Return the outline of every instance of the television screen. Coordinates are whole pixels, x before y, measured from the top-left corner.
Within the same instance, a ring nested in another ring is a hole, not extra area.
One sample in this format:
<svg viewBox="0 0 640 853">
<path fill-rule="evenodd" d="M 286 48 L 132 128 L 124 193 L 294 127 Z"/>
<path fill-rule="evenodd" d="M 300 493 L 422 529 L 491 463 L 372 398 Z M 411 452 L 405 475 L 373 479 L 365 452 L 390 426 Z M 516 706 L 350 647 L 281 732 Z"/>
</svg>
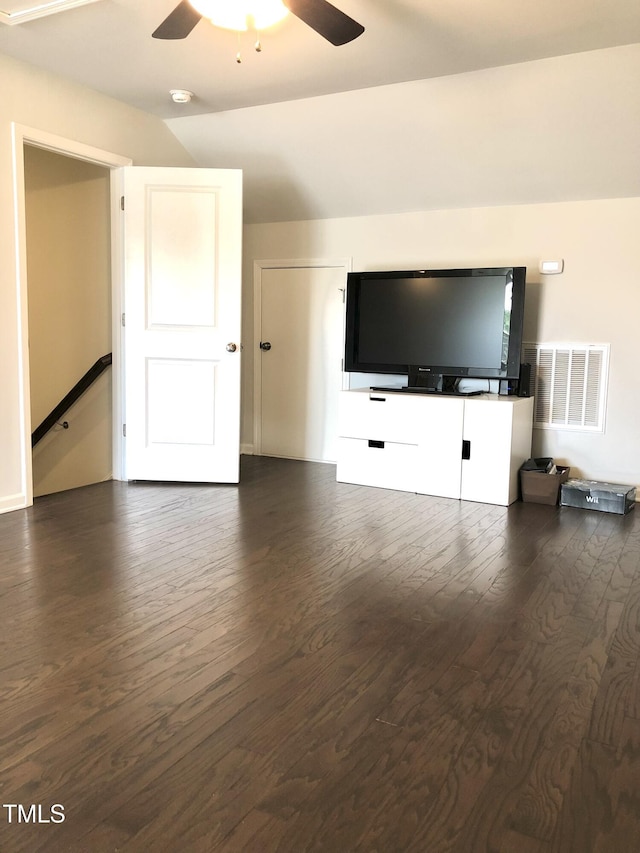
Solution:
<svg viewBox="0 0 640 853">
<path fill-rule="evenodd" d="M 524 305 L 525 267 L 510 267 L 390 272 L 349 273 L 347 287 L 346 345 L 345 370 L 358 372 L 408 374 L 411 379 L 423 375 L 437 377 L 517 378 L 519 373 Z"/>
</svg>

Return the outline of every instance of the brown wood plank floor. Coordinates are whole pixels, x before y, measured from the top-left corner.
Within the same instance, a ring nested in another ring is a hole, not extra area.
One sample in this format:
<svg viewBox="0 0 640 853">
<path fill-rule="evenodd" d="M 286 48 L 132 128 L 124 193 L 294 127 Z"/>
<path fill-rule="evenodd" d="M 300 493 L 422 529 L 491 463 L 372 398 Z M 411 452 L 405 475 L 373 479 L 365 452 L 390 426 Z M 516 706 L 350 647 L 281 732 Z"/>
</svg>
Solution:
<svg viewBox="0 0 640 853">
<path fill-rule="evenodd" d="M 39 805 L 46 819 L 53 803 L 64 805 L 64 823 L 27 823 L 5 805 L 0 812 L 1 853 L 162 853 L 303 853 L 307 851 L 382 853 L 637 853 L 640 849 L 640 509 L 625 517 L 524 503 L 505 508 L 336 484 L 334 466 L 244 456 L 240 487 L 107 483 L 43 498 L 27 511 L 0 516 L 0 791 L 3 804 Z"/>
</svg>

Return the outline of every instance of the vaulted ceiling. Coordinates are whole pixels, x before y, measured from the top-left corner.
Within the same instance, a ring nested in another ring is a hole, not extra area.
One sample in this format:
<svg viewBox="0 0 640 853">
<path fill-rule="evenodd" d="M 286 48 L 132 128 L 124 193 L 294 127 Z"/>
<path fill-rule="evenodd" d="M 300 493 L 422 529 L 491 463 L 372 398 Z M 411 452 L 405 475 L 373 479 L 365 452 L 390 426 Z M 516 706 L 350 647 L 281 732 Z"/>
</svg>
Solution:
<svg viewBox="0 0 640 853">
<path fill-rule="evenodd" d="M 161 117 L 206 113 L 382 85 L 388 83 L 436 77 L 640 41 L 640 3 L 636 0 L 542 0 L 527 3 L 510 0 L 363 0 L 334 0 L 334 4 L 365 26 L 365 34 L 347 45 L 335 48 L 294 16 L 261 34 L 262 53 L 254 53 L 252 33 L 238 39 L 234 33 L 216 28 L 203 19 L 184 41 L 158 41 L 150 35 L 175 6 L 178 0 L 100 0 L 66 11 L 11 26 L 0 23 L 0 52 L 40 66 Z M 183 88 L 196 93 L 191 103 L 178 108 L 169 98 L 169 89 Z M 19 9 L 37 5 L 35 0 L 3 0 L 2 9 Z M 243 60 L 240 65 L 235 61 L 239 44 Z"/>
<path fill-rule="evenodd" d="M 247 223 L 322 218 L 419 210 L 640 196 L 640 1 L 629 0 L 536 0 L 535 4 L 501 0 L 336 0 L 335 4 L 365 27 L 363 36 L 336 48 L 294 16 L 261 34 L 262 52 L 253 51 L 254 34 L 238 36 L 201 20 L 185 40 L 155 40 L 150 35 L 174 8 L 178 0 L 91 0 L 85 5 L 12 26 L 0 23 L 0 52 L 46 69 L 162 118 L 199 165 L 243 169 L 245 180 L 245 216 Z M 195 93 L 191 104 L 175 105 L 168 92 L 178 87 Z M 2 8 L 26 6 L 34 0 L 4 0 Z M 243 62 L 235 62 L 239 46 Z"/>
</svg>

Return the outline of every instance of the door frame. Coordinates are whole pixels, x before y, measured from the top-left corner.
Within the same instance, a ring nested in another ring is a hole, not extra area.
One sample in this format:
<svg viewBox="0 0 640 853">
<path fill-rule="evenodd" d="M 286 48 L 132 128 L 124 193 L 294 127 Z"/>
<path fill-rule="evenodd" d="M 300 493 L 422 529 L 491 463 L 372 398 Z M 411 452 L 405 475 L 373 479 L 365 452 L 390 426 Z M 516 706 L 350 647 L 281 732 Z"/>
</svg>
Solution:
<svg viewBox="0 0 640 853">
<path fill-rule="evenodd" d="M 19 311 L 19 364 L 21 447 L 21 469 L 25 507 L 33 505 L 33 492 L 29 355 L 27 259 L 24 146 L 28 145 L 104 167 L 110 170 L 112 330 L 112 351 L 113 355 L 112 378 L 112 457 L 113 479 L 123 479 L 123 444 L 120 426 L 123 422 L 122 373 L 122 344 L 121 325 L 122 303 L 122 239 L 120 225 L 120 167 L 133 165 L 130 158 L 34 128 L 11 122 L 13 179 L 16 282 Z"/>
<path fill-rule="evenodd" d="M 262 310 L 262 278 L 263 270 L 284 269 L 305 269 L 342 268 L 345 273 L 345 289 L 346 287 L 346 274 L 352 270 L 352 258 L 315 259 L 279 259 L 255 260 L 253 267 L 254 292 L 253 355 L 253 375 L 254 379 L 253 400 L 253 452 L 260 456 L 262 448 L 262 360 L 258 356 L 259 345 L 261 340 Z M 342 389 L 348 388 L 347 377 L 344 370 L 343 362 L 342 377 Z M 342 330 L 343 344 L 345 328 L 343 315 L 343 326 Z M 342 296 L 344 301 L 345 291 Z"/>
</svg>

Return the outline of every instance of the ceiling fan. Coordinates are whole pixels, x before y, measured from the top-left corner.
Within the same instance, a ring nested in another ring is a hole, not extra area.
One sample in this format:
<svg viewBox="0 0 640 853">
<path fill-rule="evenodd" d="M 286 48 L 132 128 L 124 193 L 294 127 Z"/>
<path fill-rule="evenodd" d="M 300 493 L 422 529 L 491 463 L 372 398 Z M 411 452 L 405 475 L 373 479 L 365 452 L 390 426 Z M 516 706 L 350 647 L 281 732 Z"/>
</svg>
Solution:
<svg viewBox="0 0 640 853">
<path fill-rule="evenodd" d="M 364 32 L 365 28 L 326 0 L 282 0 L 284 7 L 336 47 L 342 45 L 355 39 Z M 158 39 L 181 39 L 186 38 L 204 15 L 194 7 L 202 4 L 192 3 L 187 0 L 182 0 L 151 35 Z"/>
</svg>

